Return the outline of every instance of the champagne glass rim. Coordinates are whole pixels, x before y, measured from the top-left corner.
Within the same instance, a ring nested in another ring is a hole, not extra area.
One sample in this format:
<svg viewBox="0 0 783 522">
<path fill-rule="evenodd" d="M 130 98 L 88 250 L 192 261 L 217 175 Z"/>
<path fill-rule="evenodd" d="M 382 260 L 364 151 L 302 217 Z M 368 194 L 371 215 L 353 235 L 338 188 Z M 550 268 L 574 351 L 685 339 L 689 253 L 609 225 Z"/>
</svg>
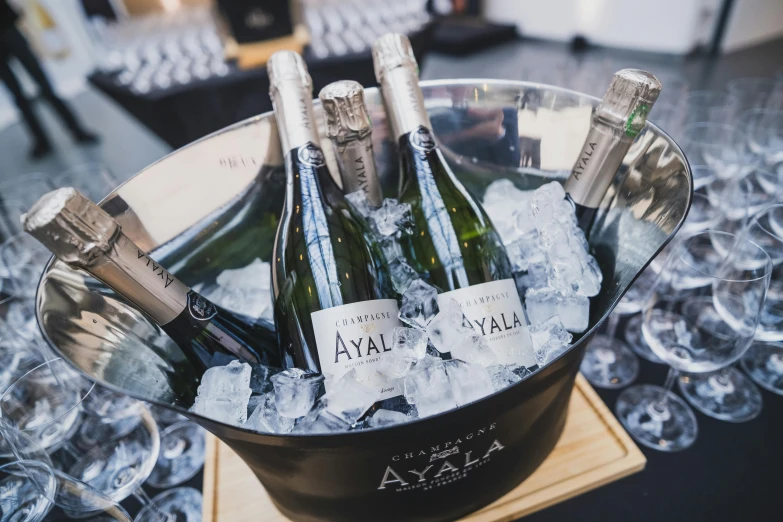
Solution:
<svg viewBox="0 0 783 522">
<path fill-rule="evenodd" d="M 21 386 L 23 381 L 45 366 L 48 366 L 53 376 L 57 376 L 57 371 L 50 366 L 57 363 L 65 364 L 70 369 L 63 358 L 55 358 L 46 361 L 31 369 L 17 379 L 7 387 L 0 397 L 0 416 L 9 427 L 14 428 L 23 433 L 40 430 L 59 421 L 79 408 L 86 396 L 89 395 L 96 385 L 90 381 L 86 389 L 80 386 L 74 386 L 74 391 L 78 391 L 79 395 L 74 403 L 65 411 L 47 422 L 28 429 L 20 428 L 12 425 L 5 419 L 7 415 L 4 410 L 4 400 L 17 386 Z"/>
<path fill-rule="evenodd" d="M 747 226 L 748 230 L 751 226 L 755 225 L 763 232 L 767 235 L 774 238 L 782 243 L 783 243 L 783 236 L 761 224 L 760 218 L 774 210 L 783 209 L 783 203 L 774 203 L 765 207 L 755 214 L 752 217 Z"/>
<path fill-rule="evenodd" d="M 772 264 L 771 259 L 765 250 L 755 243 L 742 237 L 741 235 L 713 229 L 707 229 L 703 231 L 696 232 L 684 238 L 679 245 L 679 249 L 674 258 L 677 259 L 694 271 L 705 276 L 715 280 L 732 283 L 746 283 L 758 281 L 770 277 L 772 270 Z M 762 274 L 754 277 L 743 278 L 737 279 L 722 277 L 714 273 L 707 272 L 702 269 L 692 265 L 684 256 L 684 252 L 688 250 L 688 242 L 704 236 L 709 240 L 716 235 L 720 235 L 734 238 L 728 255 L 722 257 L 721 261 L 727 259 L 731 253 L 736 250 L 738 243 L 742 241 L 751 248 L 755 248 L 761 256 L 761 259 L 764 266 L 764 270 Z"/>
</svg>

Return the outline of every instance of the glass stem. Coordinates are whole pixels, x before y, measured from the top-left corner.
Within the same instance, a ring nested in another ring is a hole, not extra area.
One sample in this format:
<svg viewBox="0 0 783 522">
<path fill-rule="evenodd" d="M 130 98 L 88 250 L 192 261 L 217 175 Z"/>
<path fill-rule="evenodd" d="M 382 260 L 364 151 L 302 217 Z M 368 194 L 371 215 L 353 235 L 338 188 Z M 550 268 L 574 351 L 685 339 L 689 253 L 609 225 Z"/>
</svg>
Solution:
<svg viewBox="0 0 783 522">
<path fill-rule="evenodd" d="M 668 396 L 680 372 L 671 366 L 666 378 L 660 398 L 654 405 L 655 409 L 659 412 L 665 412 L 668 408 Z"/>
<path fill-rule="evenodd" d="M 717 382 L 722 386 L 728 387 L 730 384 L 730 365 L 721 369 L 716 377 Z"/>
<path fill-rule="evenodd" d="M 614 338 L 617 328 L 619 321 L 619 316 L 616 312 L 609 315 L 606 328 L 605 335 L 610 338 Z"/>
<path fill-rule="evenodd" d="M 146 506 L 152 503 L 151 499 L 143 488 L 144 487 L 138 487 L 133 493 L 133 495 L 136 499 L 142 506 Z"/>
</svg>

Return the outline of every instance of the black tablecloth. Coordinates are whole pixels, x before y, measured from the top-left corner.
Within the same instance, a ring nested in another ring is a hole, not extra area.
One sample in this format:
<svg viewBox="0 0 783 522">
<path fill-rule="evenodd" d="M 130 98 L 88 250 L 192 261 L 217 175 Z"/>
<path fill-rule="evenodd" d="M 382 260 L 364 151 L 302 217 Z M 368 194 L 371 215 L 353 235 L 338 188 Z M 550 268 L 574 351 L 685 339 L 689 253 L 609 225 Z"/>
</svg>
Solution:
<svg viewBox="0 0 783 522">
<path fill-rule="evenodd" d="M 649 522 L 708 521 L 712 522 L 783 521 L 783 397 L 762 390 L 764 405 L 760 416 L 748 423 L 736 424 L 718 421 L 698 413 L 699 434 L 694 446 L 681 452 L 668 454 L 641 447 L 648 460 L 644 471 L 526 517 L 525 522 L 557 521 L 562 522 L 612 522 L 616 521 Z M 643 361 L 637 382 L 662 385 L 666 375 L 666 367 Z M 597 390 L 605 402 L 613 411 L 619 391 Z"/>
<path fill-rule="evenodd" d="M 106 94 L 173 148 L 179 148 L 215 131 L 247 118 L 272 110 L 271 102 L 268 95 L 269 83 L 265 66 L 248 70 L 233 70 L 225 76 L 218 76 L 143 94 L 134 93 L 129 87 L 118 84 L 115 75 L 96 72 L 89 76 L 90 83 Z M 304 54 L 314 86 L 314 97 L 325 86 L 334 81 L 348 79 L 356 81 L 367 87 L 376 86 L 371 54 L 367 52 L 317 60 L 307 49 Z M 409 36 L 420 66 L 429 46 L 433 26 L 431 22 L 421 30 Z"/>
</svg>

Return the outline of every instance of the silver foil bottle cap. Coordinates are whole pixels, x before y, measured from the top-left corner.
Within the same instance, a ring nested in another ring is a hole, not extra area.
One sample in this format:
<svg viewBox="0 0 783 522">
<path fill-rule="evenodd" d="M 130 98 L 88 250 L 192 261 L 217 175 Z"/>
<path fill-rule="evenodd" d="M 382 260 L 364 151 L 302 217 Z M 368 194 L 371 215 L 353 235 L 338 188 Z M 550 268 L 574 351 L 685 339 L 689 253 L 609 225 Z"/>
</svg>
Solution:
<svg viewBox="0 0 783 522">
<path fill-rule="evenodd" d="M 112 240 L 120 228 L 118 223 L 106 212 L 75 189 L 69 187 L 55 190 L 42 196 L 22 218 L 24 230 L 33 236 L 58 257 L 70 265 L 88 267 L 93 261 L 111 250 Z"/>
<path fill-rule="evenodd" d="M 301 55 L 293 51 L 278 51 L 271 56 L 267 63 L 267 70 L 270 82 L 270 93 L 284 88 L 293 84 L 303 87 L 309 92 L 312 92 L 312 81 L 305 63 Z"/>
<path fill-rule="evenodd" d="M 615 73 L 606 94 L 596 109 L 595 116 L 605 118 L 624 126 L 625 134 L 630 137 L 635 137 L 643 128 L 650 110 L 661 92 L 662 84 L 655 76 L 648 72 L 636 69 L 624 69 Z"/>
<path fill-rule="evenodd" d="M 418 71 L 418 67 L 410 41 L 406 36 L 398 33 L 389 33 L 382 36 L 375 41 L 372 47 L 372 51 L 376 80 L 381 83 L 384 73 L 399 67 L 410 67 Z"/>
<path fill-rule="evenodd" d="M 347 80 L 341 80 L 330 84 L 323 88 L 319 94 L 325 116 L 326 126 L 326 133 L 329 138 L 341 143 L 366 137 L 373 131 L 370 119 L 364 100 L 364 89 L 358 82 Z"/>
</svg>

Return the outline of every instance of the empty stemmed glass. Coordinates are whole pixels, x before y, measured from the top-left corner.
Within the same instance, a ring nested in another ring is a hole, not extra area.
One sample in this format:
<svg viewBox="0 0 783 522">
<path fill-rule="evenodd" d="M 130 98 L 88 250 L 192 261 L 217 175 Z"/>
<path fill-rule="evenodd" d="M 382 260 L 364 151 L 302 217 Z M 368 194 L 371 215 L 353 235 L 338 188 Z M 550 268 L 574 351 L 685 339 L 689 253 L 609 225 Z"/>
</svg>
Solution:
<svg viewBox="0 0 783 522">
<path fill-rule="evenodd" d="M 761 157 L 765 165 L 771 167 L 783 161 L 783 110 L 763 109 L 755 108 L 741 114 L 738 126 L 743 129 L 748 141 L 748 145 L 751 151 Z"/>
<path fill-rule="evenodd" d="M 752 379 L 761 386 L 775 393 L 783 395 L 783 294 L 783 204 L 776 204 L 765 209 L 753 217 L 744 231 L 744 237 L 762 247 L 770 255 L 773 265 L 772 276 L 765 304 L 755 336 L 757 341 L 742 358 L 741 365 Z"/>
<path fill-rule="evenodd" d="M 84 163 L 70 168 L 56 176 L 53 180 L 57 186 L 64 187 L 74 187 L 87 196 L 93 201 L 99 202 L 116 188 L 119 183 L 117 179 L 112 173 L 107 166 L 101 163 Z"/>
<path fill-rule="evenodd" d="M 51 467 L 41 462 L 35 461 L 14 461 L 0 466 L 0 519 L 4 522 L 35 522 L 42 521 L 50 511 L 53 505 L 50 499 L 55 497 L 57 490 L 57 480 Z"/>
<path fill-rule="evenodd" d="M 615 337 L 620 317 L 638 313 L 655 278 L 655 273 L 649 269 L 642 272 L 620 301 L 609 318 L 605 333 L 594 336 L 587 348 L 579 370 L 590 383 L 599 388 L 614 389 L 626 386 L 634 381 L 638 375 L 639 367 L 639 361 L 627 344 Z"/>
<path fill-rule="evenodd" d="M 25 374 L 7 388 L 0 399 L 0 414 L 6 423 L 26 434 L 36 442 L 40 447 L 49 452 L 55 451 L 67 441 L 77 427 L 80 413 L 80 404 L 92 389 L 92 385 L 88 384 L 61 359 L 55 359 L 43 363 Z"/>
<path fill-rule="evenodd" d="M 75 435 L 66 455 L 60 455 L 63 468 L 68 474 L 88 484 L 117 503 L 132 495 L 144 507 L 135 520 L 154 521 L 173 521 L 184 522 L 200 519 L 201 494 L 196 498 L 190 488 L 175 488 L 150 499 L 142 485 L 150 476 L 158 461 L 161 449 L 160 433 L 154 418 L 148 409 L 141 403 L 106 390 L 101 390 L 102 398 L 119 407 L 107 409 L 115 412 L 114 418 L 101 419 L 103 438 L 91 443 L 94 438 L 82 429 Z M 169 466 L 169 472 L 173 475 L 179 470 L 175 466 Z M 124 416 L 118 414 L 119 409 L 130 415 Z M 193 508 L 199 506 L 197 519 Z M 107 411 L 99 407 L 96 411 Z M 133 401 L 134 407 L 127 401 Z"/>
<path fill-rule="evenodd" d="M 6 456 L 17 468 L 5 463 L 6 469 L 21 469 L 26 471 L 32 489 L 27 489 L 24 495 L 17 495 L 14 489 L 19 486 L 18 476 L 10 482 L 7 476 L 0 486 L 2 514 L 17 513 L 11 520 L 33 520 L 33 518 L 21 518 L 21 513 L 47 511 L 46 520 L 62 520 L 69 518 L 105 522 L 109 521 L 130 522 L 130 517 L 118 504 L 89 486 L 53 467 L 50 457 L 33 439 L 0 419 L 0 437 Z M 0 520 L 9 520 L 3 516 Z"/>
<path fill-rule="evenodd" d="M 708 165 L 719 179 L 735 179 L 743 176 L 749 172 L 758 161 L 757 157 L 750 149 L 748 145 L 748 138 L 740 128 L 726 123 L 701 122 L 687 124 L 683 130 L 682 146 L 691 163 Z"/>
<path fill-rule="evenodd" d="M 704 122 L 727 123 L 731 121 L 736 115 L 739 110 L 739 100 L 734 96 L 726 92 L 709 90 L 689 91 L 684 97 L 684 105 L 686 117 L 686 123 Z"/>
<path fill-rule="evenodd" d="M 771 259 L 758 245 L 732 234 L 708 230 L 683 239 L 676 247 L 658 276 L 643 308 L 643 336 L 657 356 L 671 366 L 665 386 L 637 385 L 626 389 L 619 396 L 616 407 L 617 416 L 631 435 L 641 444 L 663 451 L 675 451 L 687 448 L 695 441 L 698 430 L 696 418 L 685 402 L 670 391 L 680 371 L 695 373 L 712 372 L 737 361 L 751 344 L 761 312 L 771 273 Z M 735 246 L 730 256 L 723 256 L 714 248 L 712 238 L 716 234 L 725 234 Z"/>
<path fill-rule="evenodd" d="M 161 447 L 157 462 L 146 483 L 158 489 L 170 488 L 184 483 L 192 478 L 203 466 L 205 459 L 205 434 L 201 427 L 190 421 L 173 424 L 161 432 Z"/>
<path fill-rule="evenodd" d="M 759 77 L 745 77 L 733 80 L 727 83 L 727 90 L 729 94 L 735 97 L 740 111 L 756 108 L 762 108 L 767 107 L 772 100 L 772 94 L 775 87 L 775 82 L 773 78 Z"/>
</svg>

